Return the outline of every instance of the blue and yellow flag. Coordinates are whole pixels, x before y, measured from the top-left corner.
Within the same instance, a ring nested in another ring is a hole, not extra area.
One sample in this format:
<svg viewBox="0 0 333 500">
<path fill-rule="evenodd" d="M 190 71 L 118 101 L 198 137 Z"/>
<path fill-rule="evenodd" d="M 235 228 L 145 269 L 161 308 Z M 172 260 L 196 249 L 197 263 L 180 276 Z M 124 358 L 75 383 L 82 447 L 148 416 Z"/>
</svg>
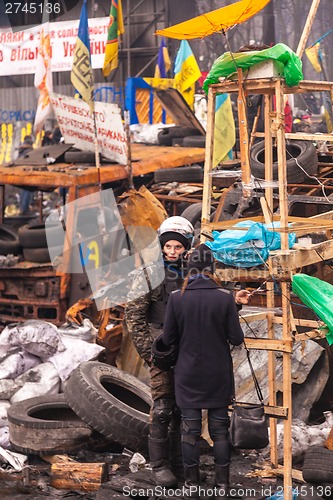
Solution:
<svg viewBox="0 0 333 500">
<path fill-rule="evenodd" d="M 91 65 L 90 46 L 86 0 L 84 0 L 80 16 L 79 26 L 74 55 L 73 65 L 71 73 L 71 81 L 76 90 L 89 105 L 91 114 L 94 112 L 94 101 L 93 97 L 94 89 L 93 74 Z"/>
<path fill-rule="evenodd" d="M 167 47 L 165 46 L 165 42 L 163 37 L 162 40 L 159 51 L 158 56 L 157 62 L 155 70 L 154 78 L 165 78 L 167 77 L 167 73 L 171 67 L 171 63 Z"/>
<path fill-rule="evenodd" d="M 229 94 L 224 93 L 216 96 L 215 109 L 214 147 L 213 158 L 213 168 L 226 158 L 228 154 L 233 147 L 236 141 L 235 125 L 232 108 L 231 101 Z"/>
<path fill-rule="evenodd" d="M 186 40 L 182 40 L 175 61 L 175 66 L 174 70 L 175 74 L 174 79 L 174 86 L 183 96 L 186 101 L 193 110 L 194 98 L 194 84 L 201 77 L 201 72 L 189 44 Z"/>
<path fill-rule="evenodd" d="M 102 70 L 104 77 L 108 76 L 113 69 L 117 68 L 118 64 L 119 40 L 119 36 L 124 33 L 123 17 L 122 12 L 121 0 L 111 0 L 110 16 L 106 48 L 104 62 Z"/>
</svg>

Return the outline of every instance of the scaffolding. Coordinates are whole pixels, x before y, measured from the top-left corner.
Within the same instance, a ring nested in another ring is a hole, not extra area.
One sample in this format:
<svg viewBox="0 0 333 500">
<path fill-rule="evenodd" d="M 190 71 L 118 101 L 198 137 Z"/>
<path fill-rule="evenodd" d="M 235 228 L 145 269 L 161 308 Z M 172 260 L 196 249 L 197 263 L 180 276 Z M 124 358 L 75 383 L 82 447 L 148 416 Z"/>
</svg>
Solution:
<svg viewBox="0 0 333 500">
<path fill-rule="evenodd" d="M 283 473 L 284 500 L 292 500 L 292 396 L 291 357 L 294 343 L 324 336 L 326 331 L 320 330 L 316 321 L 293 317 L 290 302 L 290 284 L 293 276 L 301 267 L 333 258 L 333 242 L 331 238 L 333 229 L 333 211 L 308 218 L 292 217 L 288 215 L 287 173 L 286 160 L 286 139 L 314 140 L 319 137 L 308 134 L 285 133 L 284 110 L 287 95 L 317 91 L 328 91 L 333 98 L 333 82 L 301 81 L 298 86 L 289 88 L 281 78 L 243 79 L 242 70 L 238 70 L 237 80 L 226 80 L 222 83 L 209 86 L 206 147 L 204 173 L 201 243 L 212 237 L 212 230 L 221 231 L 235 226 L 241 219 L 210 222 L 215 113 L 215 99 L 217 94 L 226 93 L 236 93 L 238 97 L 237 102 L 239 121 L 243 198 L 251 196 L 251 174 L 249 158 L 249 141 L 244 99 L 250 94 L 262 94 L 264 101 L 264 133 L 253 133 L 258 137 L 265 137 L 265 196 L 261 199 L 262 215 L 250 219 L 264 223 L 279 221 L 280 228 L 273 228 L 281 234 L 281 249 L 270 253 L 266 265 L 251 269 L 223 267 L 217 262 L 216 271 L 221 280 L 229 282 L 246 282 L 259 281 L 266 282 L 267 297 L 266 299 L 267 311 L 247 317 L 247 321 L 262 319 L 267 320 L 267 339 L 247 338 L 245 343 L 249 349 L 268 350 L 268 386 L 269 392 L 268 405 L 264 408 L 270 419 L 271 464 Z M 304 248 L 296 245 L 289 249 L 288 236 L 292 231 L 298 238 L 302 235 L 325 231 L 329 240 Z M 273 213 L 273 142 L 277 148 L 278 178 L 279 214 Z M 282 406 L 277 406 L 276 371 L 276 353 L 282 353 L 283 380 L 282 384 L 283 392 Z M 277 418 L 284 421 L 284 446 L 283 467 L 278 467 L 277 436 Z M 282 317 L 277 316 L 274 311 L 275 297 L 275 283 L 279 283 L 282 299 Z M 282 325 L 282 339 L 276 339 L 274 328 L 276 324 Z M 333 141 L 332 134 L 322 134 L 320 140 Z M 298 327 L 302 327 L 307 333 L 298 333 Z"/>
</svg>

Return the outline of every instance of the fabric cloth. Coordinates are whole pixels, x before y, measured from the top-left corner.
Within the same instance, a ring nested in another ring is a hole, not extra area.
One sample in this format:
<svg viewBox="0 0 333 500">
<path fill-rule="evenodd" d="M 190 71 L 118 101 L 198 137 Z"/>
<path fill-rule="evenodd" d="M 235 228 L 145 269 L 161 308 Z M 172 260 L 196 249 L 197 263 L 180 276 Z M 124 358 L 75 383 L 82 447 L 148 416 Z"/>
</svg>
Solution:
<svg viewBox="0 0 333 500">
<path fill-rule="evenodd" d="M 163 233 L 159 238 L 162 249 L 167 242 L 171 240 L 175 240 L 182 244 L 187 251 L 191 247 L 191 243 L 186 237 L 179 233 L 171 231 L 167 232 Z"/>
<path fill-rule="evenodd" d="M 227 291 L 222 289 L 212 280 L 204 276 L 198 276 L 189 282 L 183 294 L 179 291 L 172 292 L 168 302 L 163 332 L 163 341 L 167 346 L 179 343 L 179 356 L 174 369 L 176 402 L 180 408 L 214 408 L 229 405 L 232 394 L 232 361 L 229 344 L 240 345 L 244 337 L 239 321 L 237 309 L 233 296 Z"/>
</svg>

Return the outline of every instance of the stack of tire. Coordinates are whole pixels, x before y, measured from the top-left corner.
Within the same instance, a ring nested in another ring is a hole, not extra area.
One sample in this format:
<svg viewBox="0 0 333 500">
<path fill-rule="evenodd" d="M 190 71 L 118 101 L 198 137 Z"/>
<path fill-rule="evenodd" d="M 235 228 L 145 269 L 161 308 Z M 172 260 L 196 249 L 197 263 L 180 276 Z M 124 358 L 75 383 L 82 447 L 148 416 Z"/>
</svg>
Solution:
<svg viewBox="0 0 333 500">
<path fill-rule="evenodd" d="M 58 223 L 48 223 L 47 226 L 48 238 L 46 234 L 45 222 L 33 222 L 20 227 L 18 231 L 18 238 L 20 246 L 22 247 L 24 260 L 39 263 L 47 263 L 51 261 L 50 252 L 52 256 L 61 255 L 63 249 L 64 239 L 64 232 L 62 226 Z M 52 249 L 49 253 L 48 240 L 52 242 Z"/>
<path fill-rule="evenodd" d="M 15 256 L 21 254 L 21 246 L 19 240 L 18 235 L 16 230 L 10 226 L 6 224 L 0 224 L 0 255 L 5 255 L 11 254 Z"/>
<path fill-rule="evenodd" d="M 169 146 L 199 147 L 204 148 L 205 146 L 205 138 L 198 129 L 189 127 L 175 126 L 162 129 L 158 134 L 158 141 L 160 145 Z"/>
<path fill-rule="evenodd" d="M 286 161 L 287 179 L 288 183 L 300 183 L 310 177 L 318 173 L 318 158 L 315 146 L 313 145 L 311 141 L 295 140 L 289 140 L 286 144 Z M 259 141 L 253 145 L 250 151 L 250 157 L 251 171 L 254 177 L 261 179 L 265 179 L 265 141 Z M 273 179 L 277 180 L 278 176 L 277 149 L 274 145 L 272 153 L 273 155 Z"/>
<path fill-rule="evenodd" d="M 72 373 L 66 382 L 63 394 L 36 397 L 15 403 L 8 409 L 9 433 L 9 439 L 14 450 L 27 454 L 43 455 L 73 452 L 88 447 L 100 434 L 112 442 L 132 450 L 147 453 L 148 443 L 149 412 L 152 402 L 150 392 L 150 388 L 135 377 L 117 368 L 97 361 L 88 361 L 80 364 Z"/>
</svg>

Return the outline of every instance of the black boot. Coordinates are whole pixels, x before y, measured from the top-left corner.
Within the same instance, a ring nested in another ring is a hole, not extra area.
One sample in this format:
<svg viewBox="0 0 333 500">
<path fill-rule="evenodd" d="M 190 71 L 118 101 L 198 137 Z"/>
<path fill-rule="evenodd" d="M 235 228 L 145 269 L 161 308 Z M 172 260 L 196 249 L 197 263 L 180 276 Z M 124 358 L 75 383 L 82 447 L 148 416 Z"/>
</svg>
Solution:
<svg viewBox="0 0 333 500">
<path fill-rule="evenodd" d="M 181 437 L 180 430 L 173 430 L 169 432 L 169 458 L 171 470 L 178 480 L 183 482 L 185 480 L 184 475 L 184 470 L 182 458 L 181 441 Z"/>
<path fill-rule="evenodd" d="M 170 465 L 168 459 L 169 454 L 168 441 L 167 439 L 154 439 L 150 437 L 148 438 L 149 448 L 150 464 L 152 468 L 152 474 L 155 484 L 167 488 L 172 488 L 177 486 L 177 479 L 171 470 Z"/>
<path fill-rule="evenodd" d="M 214 486 L 217 490 L 217 494 L 214 498 L 223 498 L 228 496 L 230 491 L 230 484 L 229 479 L 230 469 L 229 465 L 223 466 L 215 464 L 215 475 Z"/>
<path fill-rule="evenodd" d="M 195 499 L 200 498 L 199 494 L 200 486 L 200 472 L 199 467 L 200 466 L 196 465 L 191 467 L 184 466 L 184 470 L 185 482 L 184 487 L 187 493 L 186 496 L 188 496 Z"/>
</svg>

